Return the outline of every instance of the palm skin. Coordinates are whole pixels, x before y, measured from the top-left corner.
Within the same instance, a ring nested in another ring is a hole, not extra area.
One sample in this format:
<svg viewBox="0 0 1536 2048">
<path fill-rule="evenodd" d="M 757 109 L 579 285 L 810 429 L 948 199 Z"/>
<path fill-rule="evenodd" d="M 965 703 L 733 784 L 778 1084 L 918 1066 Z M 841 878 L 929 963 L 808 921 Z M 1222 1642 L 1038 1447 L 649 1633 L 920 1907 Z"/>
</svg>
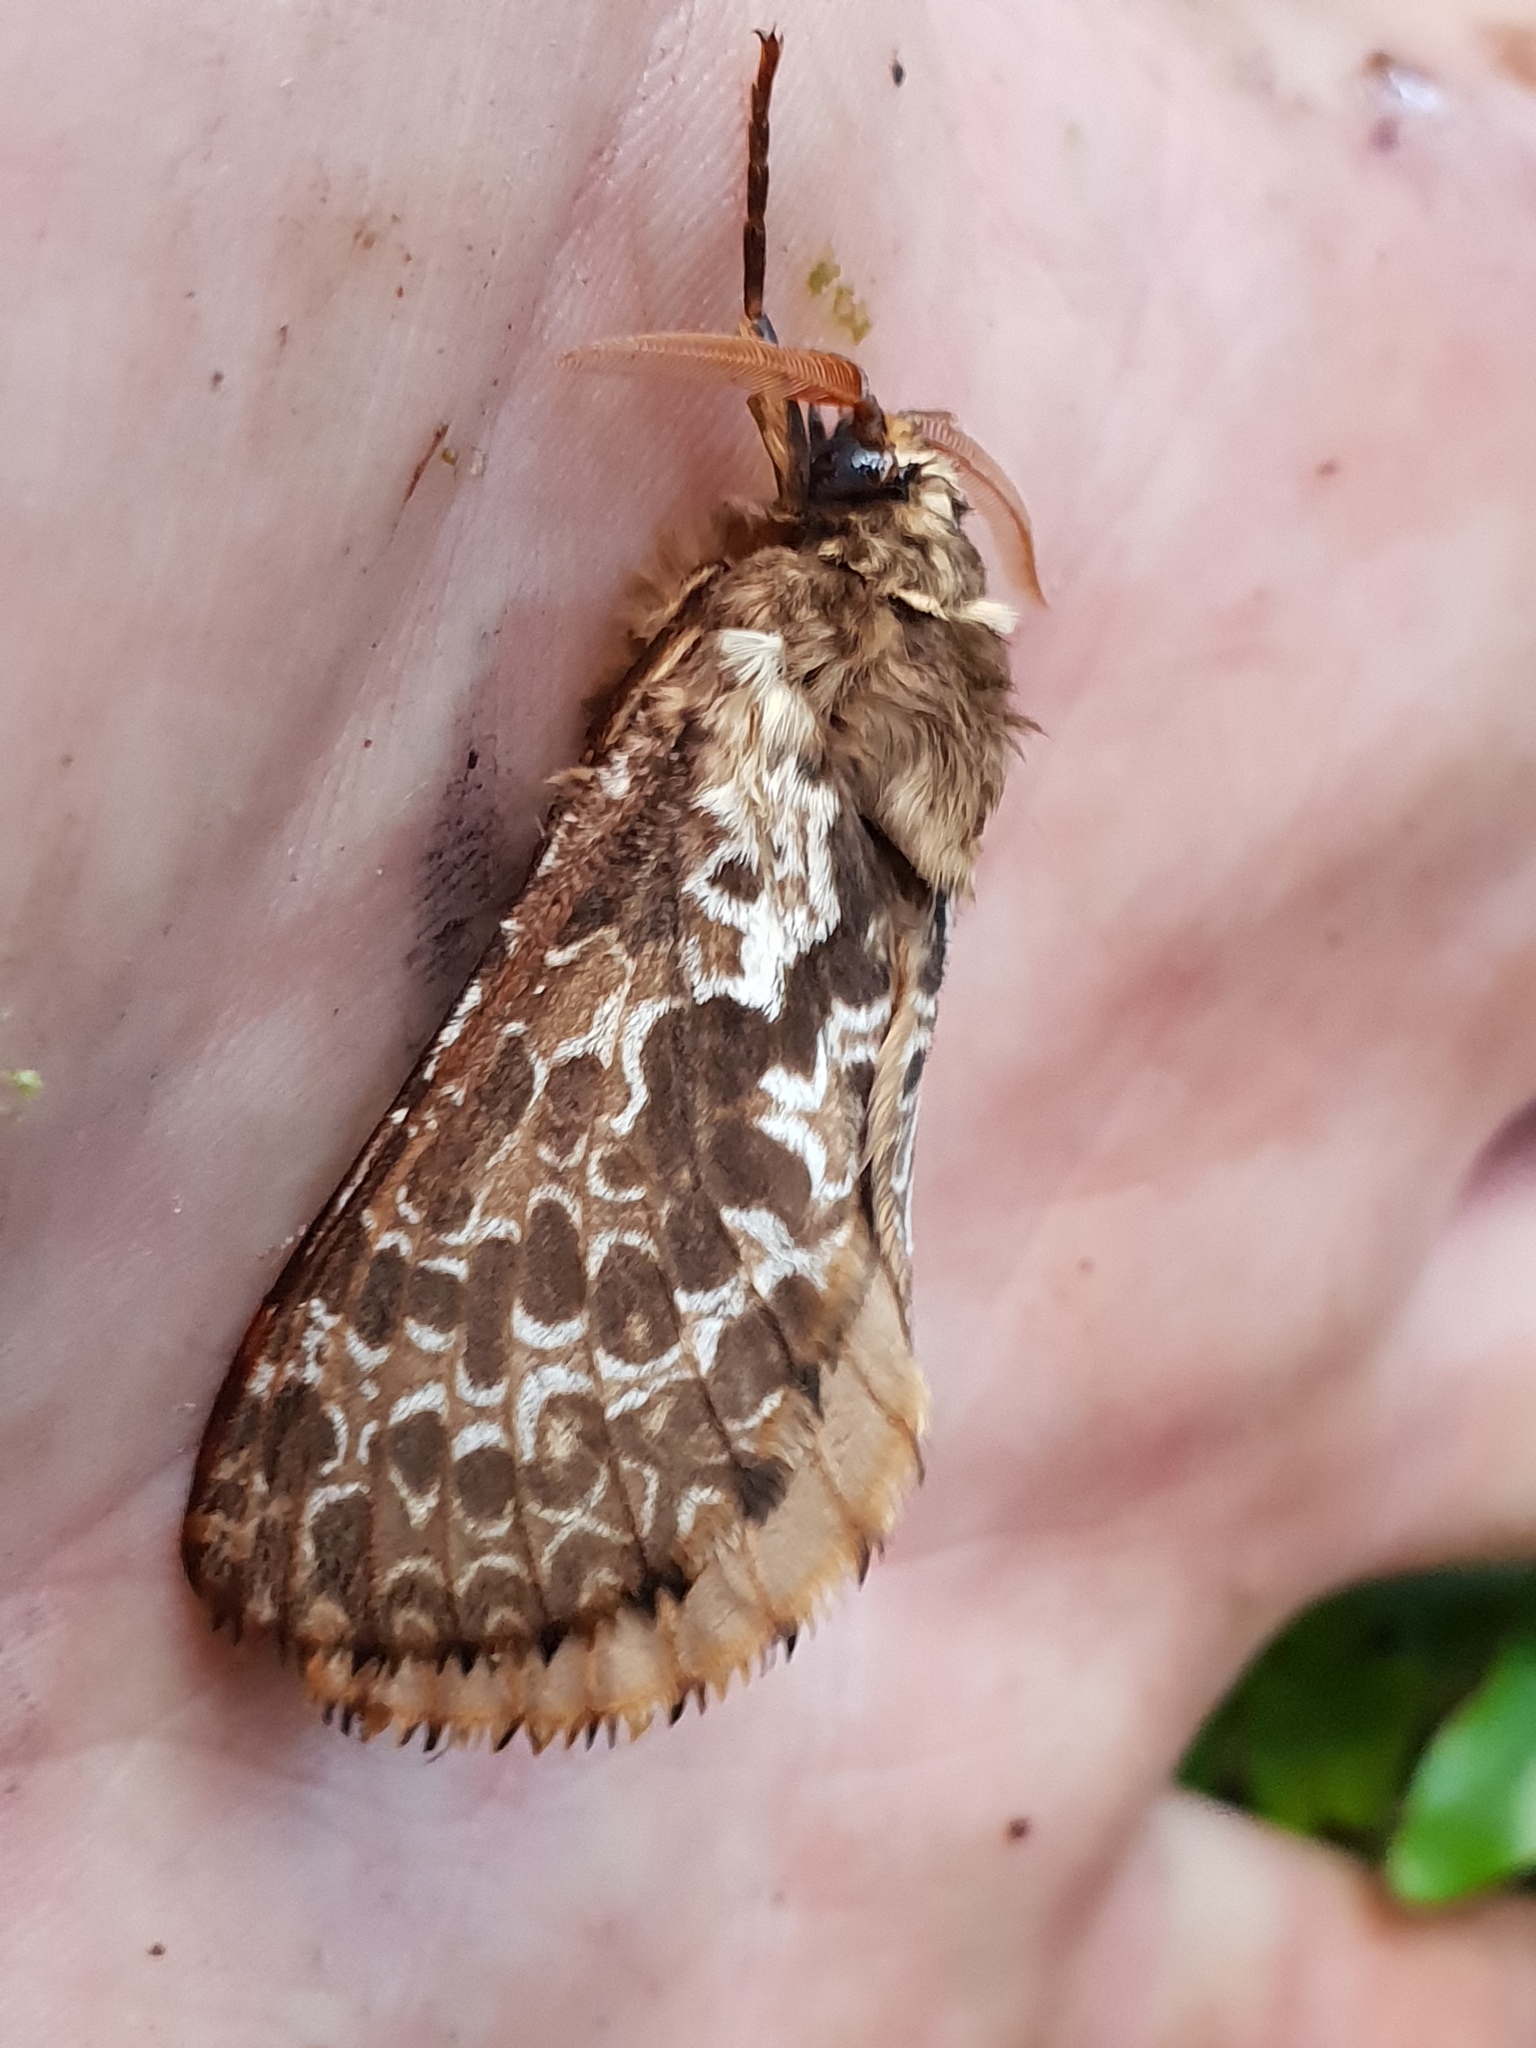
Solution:
<svg viewBox="0 0 1536 2048">
<path fill-rule="evenodd" d="M 1507 1903 L 1420 1925 L 1387 1911 L 1348 1864 L 1167 1792 L 1171 1764 L 1248 1653 L 1306 1599 L 1366 1572 L 1529 1548 L 1536 1525 L 1536 1174 L 1520 1112 L 1536 1093 L 1536 595 L 1536 267 L 1527 220 L 1536 160 L 1536 37 L 1417 16 L 1381 62 L 1382 14 L 983 5 L 784 8 L 768 294 L 781 334 L 849 345 L 811 270 L 830 254 L 874 323 L 859 353 L 886 404 L 951 405 L 1026 489 L 1051 602 L 1014 641 L 1020 704 L 1037 718 L 961 922 L 926 1094 L 918 1215 L 918 1340 L 936 1395 L 927 1482 L 885 1559 L 785 1671 L 613 1754 L 445 1758 L 349 1745 L 316 1724 L 270 1656 L 210 1640 L 175 1561 L 180 1500 L 207 1402 L 260 1291 L 389 1096 L 533 843 L 544 779 L 575 752 L 583 698 L 611 666 L 621 589 L 661 531 L 764 477 L 743 409 L 715 393 L 568 378 L 555 356 L 597 333 L 734 323 L 741 121 L 755 22 L 738 8 L 289 10 L 271 15 L 211 3 L 168 30 L 149 6 L 11 19 L 5 524 L 8 912 L 0 1065 L 43 1074 L 5 1123 L 0 1933 L 7 2041 L 280 2043 L 1043 2042 L 1054 2048 L 1504 2048 L 1536 2033 L 1530 1913 Z"/>
</svg>

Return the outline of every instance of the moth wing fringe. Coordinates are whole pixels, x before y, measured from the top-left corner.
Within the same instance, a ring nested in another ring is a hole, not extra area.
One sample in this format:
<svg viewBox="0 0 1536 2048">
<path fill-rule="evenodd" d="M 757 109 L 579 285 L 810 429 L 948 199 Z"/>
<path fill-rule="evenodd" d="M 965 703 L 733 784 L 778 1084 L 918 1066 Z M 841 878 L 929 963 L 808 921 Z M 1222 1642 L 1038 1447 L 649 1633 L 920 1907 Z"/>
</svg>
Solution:
<svg viewBox="0 0 1536 2048">
<path fill-rule="evenodd" d="M 660 1592 L 653 1613 L 624 1606 L 587 1636 L 566 1635 L 547 1662 L 539 1650 L 479 1656 L 466 1672 L 459 1657 L 405 1656 L 391 1667 L 373 1660 L 356 1669 L 350 1649 L 312 1650 L 304 1665 L 305 1688 L 326 1717 L 368 1738 L 389 1733 L 400 1744 L 425 1728 L 424 1748 L 506 1745 L 521 1729 L 535 1754 L 554 1743 L 592 1742 L 600 1728 L 635 1739 L 659 1716 L 674 1724 L 692 1699 L 700 1709 L 793 1648 L 851 1579 L 860 1579 L 889 1532 L 918 1471 L 917 1439 L 925 1404 L 918 1371 L 906 1346 L 893 1286 L 880 1264 L 837 1364 L 823 1375 L 823 1423 L 777 1504 L 751 1533 L 717 1551 L 679 1601 Z"/>
</svg>

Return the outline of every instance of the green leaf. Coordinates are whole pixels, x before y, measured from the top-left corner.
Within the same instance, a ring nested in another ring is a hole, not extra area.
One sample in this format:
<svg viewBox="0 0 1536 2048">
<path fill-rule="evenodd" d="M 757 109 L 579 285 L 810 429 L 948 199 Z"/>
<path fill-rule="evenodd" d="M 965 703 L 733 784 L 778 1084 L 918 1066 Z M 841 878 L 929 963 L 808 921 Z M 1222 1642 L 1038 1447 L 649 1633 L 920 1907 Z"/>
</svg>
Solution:
<svg viewBox="0 0 1536 2048">
<path fill-rule="evenodd" d="M 1417 1904 L 1441 1904 L 1536 1868 L 1536 1630 L 1525 1631 L 1508 1642 L 1477 1690 L 1439 1729 L 1423 1756 L 1409 1786 L 1401 1822 L 1389 1845 L 1385 1865 L 1387 1880 L 1399 1898 Z"/>
<path fill-rule="evenodd" d="M 1392 1835 L 1415 1758 L 1445 1717 L 1483 1679 L 1501 1645 L 1515 1634 L 1536 1636 L 1536 1574 L 1528 1565 L 1455 1570 L 1357 1586 L 1304 1612 L 1262 1653 L 1206 1724 L 1180 1767 L 1183 1783 L 1300 1832 L 1317 1835 L 1378 1859 Z"/>
<path fill-rule="evenodd" d="M 1255 1691 L 1249 1710 L 1252 1796 L 1257 1810 L 1280 1824 L 1301 1832 L 1350 1838 L 1371 1834 L 1392 1812 L 1421 1734 L 1422 1682 L 1413 1661 L 1398 1657 L 1354 1664 L 1293 1663 L 1291 1670 Z"/>
</svg>

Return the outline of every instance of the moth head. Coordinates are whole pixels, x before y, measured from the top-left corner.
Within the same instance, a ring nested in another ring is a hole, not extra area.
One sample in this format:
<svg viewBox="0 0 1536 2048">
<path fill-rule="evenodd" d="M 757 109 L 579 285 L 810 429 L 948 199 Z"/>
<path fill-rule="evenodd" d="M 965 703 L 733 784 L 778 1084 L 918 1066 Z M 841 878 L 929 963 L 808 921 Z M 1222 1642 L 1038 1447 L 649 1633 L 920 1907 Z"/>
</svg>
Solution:
<svg viewBox="0 0 1536 2048">
<path fill-rule="evenodd" d="M 1038 576 L 1030 518 L 1023 501 L 1000 465 L 945 411 L 913 411 L 885 416 L 892 457 L 907 477 L 907 494 L 937 514 L 956 519 L 972 507 L 982 515 L 1015 581 L 1038 603 L 1046 603 Z"/>
<path fill-rule="evenodd" d="M 920 468 L 916 462 L 904 459 L 893 441 L 885 417 L 871 400 L 841 415 L 834 429 L 828 434 L 817 409 L 809 413 L 808 500 L 814 504 L 849 506 L 884 500 L 906 501 Z"/>
<path fill-rule="evenodd" d="M 665 374 L 746 389 L 767 440 L 767 421 L 781 424 L 801 403 L 809 408 L 809 466 L 801 470 L 803 493 L 811 503 L 848 505 L 914 497 L 954 525 L 972 505 L 987 522 L 1018 583 L 1043 605 L 1028 511 L 1002 467 L 945 412 L 924 410 L 887 414 L 878 405 L 858 364 L 831 352 L 780 346 L 757 331 L 728 335 L 680 332 L 613 337 L 570 351 L 560 359 L 571 368 L 632 375 Z M 836 408 L 839 422 L 829 434 L 820 422 L 817 407 Z M 769 447 L 782 478 L 789 466 L 784 447 Z M 806 453 L 806 435 L 800 431 L 800 450 Z"/>
<path fill-rule="evenodd" d="M 810 413 L 809 500 L 814 504 L 855 506 L 882 500 L 915 504 L 939 524 L 957 529 L 968 510 L 979 510 L 1015 579 L 1036 602 L 1045 603 L 1039 582 L 1028 511 L 1002 467 L 944 411 L 885 414 L 866 390 L 859 400 L 842 412 L 835 429 L 828 435 L 813 407 Z"/>
</svg>

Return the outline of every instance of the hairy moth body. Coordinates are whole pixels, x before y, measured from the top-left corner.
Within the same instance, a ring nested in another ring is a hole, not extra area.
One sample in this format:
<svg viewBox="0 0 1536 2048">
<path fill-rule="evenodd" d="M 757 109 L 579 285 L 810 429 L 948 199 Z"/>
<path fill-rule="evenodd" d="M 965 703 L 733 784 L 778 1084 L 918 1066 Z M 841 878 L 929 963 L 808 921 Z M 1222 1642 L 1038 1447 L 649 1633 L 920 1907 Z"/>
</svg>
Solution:
<svg viewBox="0 0 1536 2048">
<path fill-rule="evenodd" d="M 269 1631 L 300 1660 L 311 1695 L 351 1727 L 500 1743 L 521 1727 L 535 1746 L 675 1714 L 788 1643 L 886 1536 L 916 1472 L 926 1402 L 909 1335 L 909 1195 L 918 1088 L 942 974 L 948 900 L 967 890 L 981 830 L 1000 794 L 1010 745 L 1005 609 L 987 598 L 981 561 L 961 529 L 964 477 L 1007 493 L 944 415 L 883 415 L 849 363 L 776 349 L 760 307 L 768 94 L 778 43 L 768 37 L 754 101 L 743 335 L 639 338 L 618 346 L 622 362 L 699 359 L 677 340 L 721 341 L 711 371 L 746 384 L 780 485 L 774 505 L 720 515 L 715 548 L 651 609 L 637 657 L 559 795 L 536 868 L 446 1025 L 257 1314 L 221 1391 L 198 1461 L 184 1532 L 185 1567 L 218 1624 Z M 840 404 L 836 431 L 823 431 L 816 403 Z"/>
</svg>

